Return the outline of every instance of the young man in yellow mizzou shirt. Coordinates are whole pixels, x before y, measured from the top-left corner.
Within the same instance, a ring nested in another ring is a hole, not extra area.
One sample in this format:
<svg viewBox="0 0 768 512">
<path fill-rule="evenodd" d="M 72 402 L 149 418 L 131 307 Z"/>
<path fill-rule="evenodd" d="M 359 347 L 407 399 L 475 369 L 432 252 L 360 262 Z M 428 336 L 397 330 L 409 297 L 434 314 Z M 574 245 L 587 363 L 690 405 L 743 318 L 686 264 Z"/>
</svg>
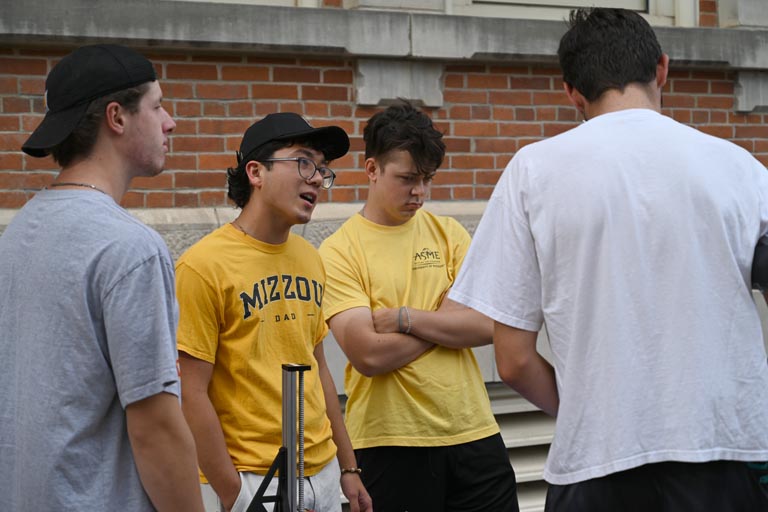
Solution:
<svg viewBox="0 0 768 512">
<path fill-rule="evenodd" d="M 305 506 L 317 512 L 340 511 L 340 485 L 354 511 L 371 512 L 371 499 L 362 484 L 340 410 L 337 393 L 326 364 L 322 342 L 327 333 L 322 310 L 325 274 L 318 252 L 302 238 L 289 232 L 292 226 L 309 222 L 321 189 L 331 188 L 335 175 L 326 165 L 349 150 L 349 138 L 340 127 L 312 128 L 302 117 L 291 113 L 275 113 L 251 125 L 243 136 L 236 168 L 228 170 L 228 195 L 242 211 L 236 219 L 201 239 L 180 258 L 176 267 L 180 319 L 178 331 L 184 413 L 195 437 L 205 497 L 216 491 L 220 511 L 245 512 L 282 444 L 282 363 L 304 363 L 312 366 L 305 376 Z M 278 480 L 274 478 L 268 494 L 274 494 Z"/>
<path fill-rule="evenodd" d="M 518 511 L 514 473 L 492 412 L 482 376 L 470 347 L 492 343 L 492 322 L 481 314 L 444 298 L 457 274 L 470 243 L 469 233 L 453 218 L 435 216 L 421 209 L 433 178 L 444 157 L 445 145 L 428 116 L 405 102 L 373 115 L 364 130 L 365 171 L 370 183 L 365 206 L 322 244 L 320 250 L 328 274 L 324 310 L 336 340 L 349 358 L 345 379 L 347 396 L 346 421 L 363 480 L 374 501 L 377 512 Z"/>
</svg>

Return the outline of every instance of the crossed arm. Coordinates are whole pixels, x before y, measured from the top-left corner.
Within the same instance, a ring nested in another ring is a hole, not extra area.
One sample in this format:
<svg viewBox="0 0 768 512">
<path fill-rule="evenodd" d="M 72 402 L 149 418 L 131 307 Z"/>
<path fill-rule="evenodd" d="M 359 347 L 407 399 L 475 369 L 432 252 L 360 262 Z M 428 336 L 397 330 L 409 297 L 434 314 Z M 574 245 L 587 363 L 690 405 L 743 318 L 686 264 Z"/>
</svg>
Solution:
<svg viewBox="0 0 768 512">
<path fill-rule="evenodd" d="M 347 356 L 352 366 L 365 376 L 371 377 L 398 369 L 414 360 L 435 345 L 456 349 L 485 345 L 493 343 L 498 371 L 503 381 L 549 415 L 556 416 L 559 405 L 559 399 L 553 367 L 535 350 L 538 333 L 514 328 L 494 321 L 474 310 L 446 298 L 436 312 L 407 308 L 410 315 L 410 334 L 399 333 L 409 319 L 397 308 L 383 308 L 373 312 L 365 307 L 352 308 L 330 317 L 329 324 L 338 343 Z"/>
<path fill-rule="evenodd" d="M 367 307 L 352 308 L 330 317 L 329 324 L 335 338 L 355 369 L 366 376 L 371 377 L 398 369 L 411 362 L 436 345 L 457 349 L 491 344 L 493 325 L 491 320 L 478 312 L 445 298 L 438 311 L 429 311 L 412 308 L 401 312 L 400 308 L 383 308 L 373 312 Z M 411 326 L 409 334 L 399 332 L 406 328 L 406 324 Z"/>
<path fill-rule="evenodd" d="M 447 348 L 459 349 L 492 344 L 493 330 L 493 323 L 491 319 L 472 309 L 446 298 L 436 311 L 429 311 L 409 307 L 401 312 L 401 308 L 384 308 L 373 312 L 373 321 L 375 330 L 380 333 L 397 333 L 401 327 L 406 328 L 406 321 L 410 327 L 411 335 Z"/>
</svg>

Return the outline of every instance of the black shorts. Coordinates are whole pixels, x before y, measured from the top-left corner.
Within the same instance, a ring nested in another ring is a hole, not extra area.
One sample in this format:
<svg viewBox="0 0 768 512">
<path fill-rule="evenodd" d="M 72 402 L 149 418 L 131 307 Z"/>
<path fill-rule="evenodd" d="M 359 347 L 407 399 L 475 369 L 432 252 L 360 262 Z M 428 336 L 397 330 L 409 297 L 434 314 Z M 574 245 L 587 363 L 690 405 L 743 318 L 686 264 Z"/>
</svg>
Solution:
<svg viewBox="0 0 768 512">
<path fill-rule="evenodd" d="M 358 465 L 362 470 L 361 478 L 373 500 L 374 511 L 382 512 L 518 512 L 515 476 L 500 434 L 473 442 L 445 447 L 378 447 L 355 450 Z"/>
<path fill-rule="evenodd" d="M 764 493 L 768 496 L 768 462 L 751 462 L 753 463 L 748 463 L 748 467 L 758 474 L 759 482 Z"/>
<path fill-rule="evenodd" d="M 768 512 L 768 498 L 759 482 L 760 475 L 745 462 L 727 461 L 715 461 L 704 463 L 667 462 L 652 464 L 569 485 L 550 485 L 547 496 L 545 512 Z"/>
</svg>

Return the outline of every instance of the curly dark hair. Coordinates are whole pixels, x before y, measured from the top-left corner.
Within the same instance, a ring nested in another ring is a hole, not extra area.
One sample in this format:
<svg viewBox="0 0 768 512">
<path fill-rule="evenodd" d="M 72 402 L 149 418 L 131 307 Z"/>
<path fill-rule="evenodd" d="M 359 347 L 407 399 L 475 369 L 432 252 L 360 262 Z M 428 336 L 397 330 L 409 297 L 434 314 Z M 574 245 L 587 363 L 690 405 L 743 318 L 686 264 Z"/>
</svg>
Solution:
<svg viewBox="0 0 768 512">
<path fill-rule="evenodd" d="M 295 145 L 300 145 L 308 147 L 316 151 L 323 152 L 323 148 L 319 147 L 317 142 L 310 139 L 300 138 L 284 141 L 275 141 L 269 142 L 247 155 L 240 161 L 236 167 L 227 168 L 228 197 L 234 202 L 237 207 L 242 209 L 250 200 L 252 193 L 252 188 L 245 169 L 248 162 L 253 161 L 262 162 L 269 171 L 272 167 L 272 163 L 263 161 L 272 157 L 274 153 L 283 148 Z"/>
<path fill-rule="evenodd" d="M 365 158 L 372 158 L 382 159 L 386 164 L 387 155 L 394 150 L 404 150 L 409 152 L 419 173 L 425 176 L 432 176 L 442 163 L 445 153 L 445 146 L 442 133 L 435 129 L 430 117 L 405 100 L 373 115 L 368 121 L 363 133 L 365 145 Z"/>
<path fill-rule="evenodd" d="M 571 11 L 568 30 L 560 40 L 558 55 L 564 82 L 574 88 L 590 102 L 597 100 L 606 90 L 615 89 L 622 91 L 630 83 L 646 84 L 655 78 L 657 64 L 662 55 L 661 47 L 650 25 L 637 12 L 616 8 L 585 8 Z"/>
<path fill-rule="evenodd" d="M 87 158 L 91 154 L 96 142 L 101 124 L 104 119 L 106 106 L 112 102 L 116 102 L 133 114 L 138 113 L 140 100 L 149 89 L 150 81 L 138 86 L 121 90 L 116 92 L 93 100 L 88 107 L 85 113 L 71 134 L 59 144 L 51 148 L 50 152 L 53 158 L 62 168 L 66 168 L 76 160 Z"/>
</svg>

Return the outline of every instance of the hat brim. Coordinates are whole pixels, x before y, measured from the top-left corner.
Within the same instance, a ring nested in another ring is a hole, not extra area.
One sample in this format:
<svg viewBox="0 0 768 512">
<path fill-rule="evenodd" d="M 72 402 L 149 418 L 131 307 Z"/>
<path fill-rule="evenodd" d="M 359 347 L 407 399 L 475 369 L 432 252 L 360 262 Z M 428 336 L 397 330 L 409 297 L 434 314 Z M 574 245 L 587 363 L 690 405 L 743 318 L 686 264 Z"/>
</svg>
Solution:
<svg viewBox="0 0 768 512">
<path fill-rule="evenodd" d="M 335 160 L 343 156 L 349 151 L 350 143 L 349 138 L 345 131 L 341 128 L 336 126 L 329 126 L 325 127 L 320 127 L 282 135 L 271 140 L 280 141 L 295 139 L 305 139 L 312 142 L 316 149 L 322 152 L 328 161 Z"/>
<path fill-rule="evenodd" d="M 85 113 L 89 105 L 89 101 L 81 105 L 77 105 L 68 109 L 56 112 L 48 111 L 41 123 L 22 146 L 21 150 L 33 157 L 44 157 L 50 154 L 51 149 L 65 140 L 74 130 Z"/>
</svg>

